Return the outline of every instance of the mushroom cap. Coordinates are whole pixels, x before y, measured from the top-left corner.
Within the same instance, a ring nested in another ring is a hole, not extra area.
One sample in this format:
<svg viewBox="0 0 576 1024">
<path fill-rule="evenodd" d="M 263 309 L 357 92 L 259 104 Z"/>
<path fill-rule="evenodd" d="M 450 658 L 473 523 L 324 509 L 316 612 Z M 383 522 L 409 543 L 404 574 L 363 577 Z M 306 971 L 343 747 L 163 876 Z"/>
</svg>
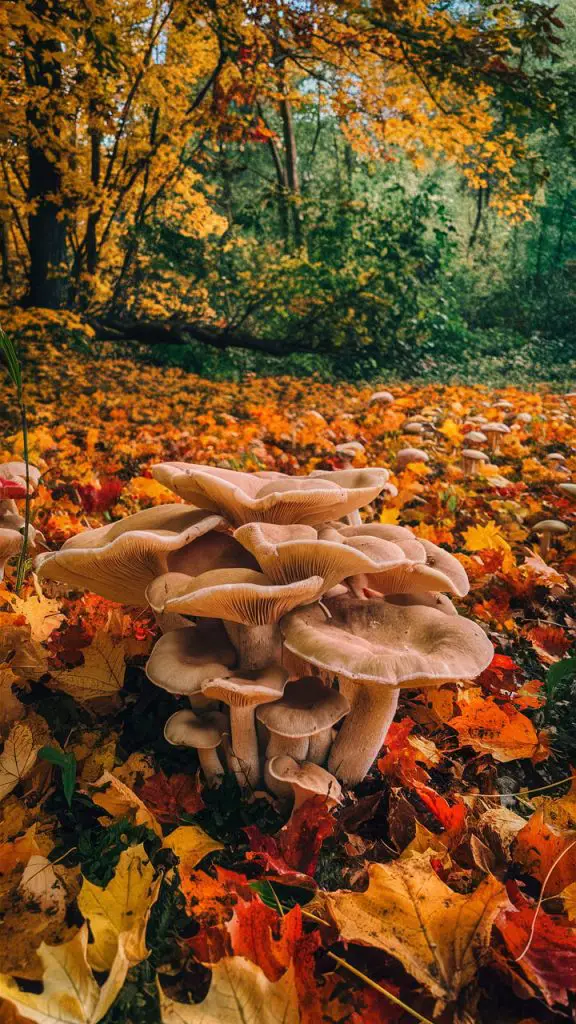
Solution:
<svg viewBox="0 0 576 1024">
<path fill-rule="evenodd" d="M 272 733 L 286 737 L 299 738 L 315 735 L 332 726 L 348 713 L 350 706 L 346 697 L 333 688 L 325 686 L 318 677 L 310 676 L 287 683 L 282 699 L 257 709 L 256 716 Z"/>
<path fill-rule="evenodd" d="M 217 678 L 206 681 L 201 688 L 203 695 L 214 700 L 218 700 L 235 707 L 252 707 L 278 700 L 282 696 L 288 677 L 288 671 L 279 664 L 272 664 L 263 669 L 243 672 L 242 676 L 230 676 L 223 678 Z"/>
<path fill-rule="evenodd" d="M 157 686 L 173 694 L 186 695 L 197 693 L 205 680 L 232 674 L 237 655 L 221 623 L 214 621 L 184 628 L 171 630 L 158 639 L 151 653 L 146 666 L 146 673 L 149 680 Z"/>
<path fill-rule="evenodd" d="M 368 581 L 369 588 L 387 595 L 407 593 L 417 594 L 429 591 L 450 593 L 456 596 L 463 597 L 469 592 L 470 586 L 466 572 L 460 562 L 451 553 L 427 540 L 419 540 L 426 554 L 426 564 L 419 563 L 400 565 L 397 569 L 374 574 Z"/>
<path fill-rule="evenodd" d="M 267 766 L 271 776 L 276 780 L 290 784 L 293 788 L 310 797 L 317 795 L 325 797 L 336 803 L 340 802 L 342 794 L 341 787 L 336 778 L 323 768 L 311 762 L 299 762 L 287 755 L 280 755 L 271 759 Z"/>
<path fill-rule="evenodd" d="M 292 477 L 277 473 L 251 474 L 201 465 L 178 463 L 164 463 L 152 467 L 154 477 L 181 496 L 202 508 L 220 513 L 231 523 L 238 526 L 248 522 L 261 521 L 282 524 L 303 523 L 312 525 L 333 518 L 339 518 L 367 504 L 380 493 L 387 479 L 387 473 L 382 470 L 350 470 L 338 472 L 318 473 L 311 477 Z"/>
<path fill-rule="evenodd" d="M 525 412 L 521 412 L 516 415 L 516 421 L 522 423 L 529 424 L 532 420 L 532 414 Z"/>
<path fill-rule="evenodd" d="M 352 458 L 357 454 L 363 453 L 365 449 L 361 443 L 356 441 L 349 441 L 351 442 L 346 442 L 336 445 L 335 449 L 335 453 L 340 456 L 348 456 Z"/>
<path fill-rule="evenodd" d="M 407 422 L 402 428 L 403 432 L 408 434 L 419 435 L 424 433 L 425 429 L 421 422 Z"/>
<path fill-rule="evenodd" d="M 203 750 L 216 748 L 220 743 L 223 735 L 228 732 L 228 724 L 226 715 L 220 712 L 208 712 L 199 717 L 191 710 L 186 709 L 178 711 L 168 718 L 164 728 L 164 737 L 169 744 Z"/>
<path fill-rule="evenodd" d="M 426 552 L 421 542 L 409 528 L 391 524 L 371 523 L 358 526 L 342 526 L 340 532 L 346 538 L 348 543 L 358 544 L 364 538 L 372 537 L 379 540 L 386 541 L 399 547 L 403 552 L 407 560 L 414 563 L 426 563 Z"/>
<path fill-rule="evenodd" d="M 36 558 L 35 567 L 39 577 L 67 583 L 79 589 L 88 589 L 110 600 L 137 605 L 144 605 L 146 587 L 154 578 L 167 571 L 170 557 L 178 553 L 178 559 L 183 560 L 182 549 L 201 543 L 206 535 L 225 525 L 221 517 L 178 504 L 160 506 L 140 512 L 107 526 L 85 531 L 67 540 L 59 551 L 43 553 Z M 207 556 L 212 562 L 220 544 L 228 555 L 230 551 L 230 538 L 218 533 L 206 540 Z M 202 545 L 193 552 L 203 570 Z M 187 551 L 185 564 L 190 564 L 192 553 Z"/>
<path fill-rule="evenodd" d="M 13 461 L 0 464 L 0 477 L 6 479 L 18 481 L 25 485 L 26 481 L 26 462 Z M 32 491 L 37 489 L 42 473 L 40 469 L 28 463 L 28 476 Z"/>
<path fill-rule="evenodd" d="M 482 443 L 487 441 L 488 439 L 486 434 L 480 431 L 473 430 L 466 433 L 466 440 L 475 443 Z"/>
<path fill-rule="evenodd" d="M 370 396 L 369 403 L 370 405 L 378 403 L 383 404 L 390 404 L 395 401 L 394 397 L 392 393 L 386 390 L 382 390 L 374 393 Z"/>
<path fill-rule="evenodd" d="M 463 458 L 473 461 L 481 461 L 488 462 L 489 460 L 488 456 L 484 452 L 472 449 L 462 449 L 461 454 Z"/>
<path fill-rule="evenodd" d="M 558 487 L 562 492 L 572 498 L 576 498 L 576 484 L 572 483 L 561 483 Z"/>
<path fill-rule="evenodd" d="M 421 449 L 410 447 L 408 447 L 397 451 L 397 461 L 402 464 L 407 464 L 411 462 L 422 462 L 426 463 L 429 462 L 429 456 L 427 452 Z"/>
<path fill-rule="evenodd" d="M 474 678 L 487 667 L 493 656 L 492 644 L 480 626 L 464 617 L 447 615 L 443 611 L 421 604 L 400 604 L 386 600 L 363 600 L 336 598 L 327 600 L 326 604 L 332 617 L 327 619 L 324 609 L 317 604 L 286 615 L 281 623 L 285 647 L 296 656 L 329 674 L 365 684 L 381 684 L 396 687 L 411 687 L 437 685 L 443 682 Z"/>
<path fill-rule="evenodd" d="M 506 424 L 499 422 L 488 422 L 483 426 L 483 430 L 485 434 L 494 433 L 506 434 L 510 433 L 510 428 Z"/>
<path fill-rule="evenodd" d="M 147 588 L 146 597 L 154 611 L 178 612 L 179 614 L 222 619 L 247 625 L 258 626 L 275 623 L 287 612 L 295 607 L 318 599 L 324 591 L 324 580 L 317 576 L 284 585 L 275 585 L 271 579 L 263 573 L 241 569 L 222 569 L 206 572 L 194 578 L 178 573 L 168 573 L 159 577 Z"/>
<path fill-rule="evenodd" d="M 563 462 L 566 460 L 566 456 L 560 453 L 556 452 L 548 453 L 545 457 L 546 461 L 559 462 Z"/>
<path fill-rule="evenodd" d="M 563 534 L 568 532 L 569 528 L 566 524 L 558 520 L 544 520 L 537 523 L 532 527 L 532 531 L 536 533 L 539 532 L 545 532 L 553 534 Z"/>
<path fill-rule="evenodd" d="M 280 526 L 256 523 L 244 525 L 235 531 L 234 537 L 252 553 L 265 573 L 276 583 L 288 583 L 313 577 L 321 577 L 324 581 L 324 593 L 346 578 L 361 573 L 379 572 L 400 565 L 406 561 L 404 553 L 398 545 L 385 540 L 372 537 L 349 538 L 335 530 L 327 532 L 331 539 L 319 539 L 317 532 L 310 527 Z M 304 535 L 303 530 L 312 530 L 311 536 Z"/>
</svg>

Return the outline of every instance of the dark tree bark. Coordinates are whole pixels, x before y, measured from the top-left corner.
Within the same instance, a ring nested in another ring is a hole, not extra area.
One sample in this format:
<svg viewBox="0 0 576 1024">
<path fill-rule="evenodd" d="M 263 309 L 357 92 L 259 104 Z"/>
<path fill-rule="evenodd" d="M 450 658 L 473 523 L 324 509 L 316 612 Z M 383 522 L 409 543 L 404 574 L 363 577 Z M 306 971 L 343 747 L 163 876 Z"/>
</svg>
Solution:
<svg viewBox="0 0 576 1024">
<path fill-rule="evenodd" d="M 33 0 L 31 11 L 48 29 L 47 33 L 34 39 L 26 36 L 26 76 L 31 95 L 27 110 L 29 175 L 27 198 L 33 208 L 28 217 L 30 256 L 29 284 L 26 305 L 57 309 L 65 305 L 68 282 L 63 268 L 67 262 L 67 226 L 63 216 L 62 193 L 62 174 L 57 162 L 49 151 L 47 140 L 59 130 L 53 116 L 50 98 L 61 90 L 61 69 L 57 57 L 61 51 L 61 44 L 50 36 L 50 24 L 55 15 L 55 7 L 46 0 Z M 37 90 L 46 90 L 39 100 Z"/>
<path fill-rule="evenodd" d="M 243 348 L 276 356 L 285 356 L 287 352 L 303 352 L 320 351 L 311 346 L 305 341 L 292 338 L 261 338 L 239 328 L 218 328 L 193 322 L 168 320 L 164 321 L 124 321 L 105 317 L 100 320 L 94 319 L 89 322 L 95 330 L 99 340 L 135 342 L 153 346 L 170 344 L 175 345 L 185 345 L 194 340 L 221 350 L 229 348 Z"/>
</svg>

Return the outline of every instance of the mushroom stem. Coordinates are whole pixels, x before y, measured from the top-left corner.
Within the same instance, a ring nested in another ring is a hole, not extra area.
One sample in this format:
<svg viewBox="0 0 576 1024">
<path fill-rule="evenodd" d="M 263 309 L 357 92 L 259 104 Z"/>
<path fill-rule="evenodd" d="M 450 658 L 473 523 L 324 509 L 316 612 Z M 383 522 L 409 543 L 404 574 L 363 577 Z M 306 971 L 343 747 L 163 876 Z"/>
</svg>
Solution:
<svg viewBox="0 0 576 1024">
<path fill-rule="evenodd" d="M 310 735 L 307 757 L 306 759 L 310 762 L 323 766 L 329 754 L 332 738 L 332 727 L 330 726 L 311 736 Z"/>
<path fill-rule="evenodd" d="M 351 512 L 345 517 L 349 526 L 362 526 L 362 521 L 359 510 L 356 509 Z"/>
<path fill-rule="evenodd" d="M 356 685 L 356 689 L 351 709 L 333 745 L 328 762 L 328 771 L 347 784 L 354 785 L 363 779 L 378 755 L 394 717 L 398 703 L 399 691 L 397 687 L 360 683 Z"/>
<path fill-rule="evenodd" d="M 230 710 L 231 738 L 231 760 L 234 773 L 241 788 L 254 788 L 259 781 L 260 768 L 254 706 L 239 706 L 231 705 Z"/>
<path fill-rule="evenodd" d="M 216 748 L 210 749 L 198 749 L 197 752 L 206 783 L 211 788 L 216 787 L 221 784 L 223 778 L 225 773 L 224 768 L 218 756 Z"/>
<path fill-rule="evenodd" d="M 230 639 L 238 655 L 237 669 L 248 670 L 260 670 L 273 662 L 279 660 L 281 643 L 279 630 L 277 624 L 271 624 L 260 626 L 248 626 L 235 622 L 223 620 L 223 624 Z"/>
<path fill-rule="evenodd" d="M 275 756 L 284 755 L 288 755 L 297 761 L 307 760 L 309 737 L 297 737 L 283 736 L 275 733 L 271 733 L 268 745 L 266 751 L 266 759 L 269 760 Z"/>
<path fill-rule="evenodd" d="M 548 531 L 543 531 L 540 537 L 539 546 L 541 559 L 545 560 L 549 552 L 551 544 L 551 533 Z"/>
</svg>

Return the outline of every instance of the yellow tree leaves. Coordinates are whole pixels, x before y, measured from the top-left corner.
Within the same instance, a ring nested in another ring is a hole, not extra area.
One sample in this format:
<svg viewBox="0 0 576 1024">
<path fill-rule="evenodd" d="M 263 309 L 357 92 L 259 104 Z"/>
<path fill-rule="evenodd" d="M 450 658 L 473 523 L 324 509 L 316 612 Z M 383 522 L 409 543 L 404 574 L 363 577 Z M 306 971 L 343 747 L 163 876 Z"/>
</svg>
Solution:
<svg viewBox="0 0 576 1024">
<path fill-rule="evenodd" d="M 509 902 L 503 885 L 491 876 L 486 877 L 472 893 L 464 895 L 452 891 L 431 868 L 429 852 L 412 853 L 396 862 L 387 865 L 373 864 L 369 866 L 369 888 L 363 893 L 340 891 L 323 895 L 325 905 L 343 940 L 378 947 L 400 960 L 404 967 L 443 1004 L 456 998 L 463 987 L 473 980 L 488 946 L 493 922 L 499 913 Z"/>
<path fill-rule="evenodd" d="M 279 981 L 270 982 L 260 968 L 245 957 L 237 956 L 224 958 L 212 967 L 212 980 L 206 1000 L 198 1004 L 182 1004 L 169 999 L 160 987 L 160 1003 L 162 1024 L 300 1024 L 300 1016 L 293 966 L 289 967 Z"/>
</svg>

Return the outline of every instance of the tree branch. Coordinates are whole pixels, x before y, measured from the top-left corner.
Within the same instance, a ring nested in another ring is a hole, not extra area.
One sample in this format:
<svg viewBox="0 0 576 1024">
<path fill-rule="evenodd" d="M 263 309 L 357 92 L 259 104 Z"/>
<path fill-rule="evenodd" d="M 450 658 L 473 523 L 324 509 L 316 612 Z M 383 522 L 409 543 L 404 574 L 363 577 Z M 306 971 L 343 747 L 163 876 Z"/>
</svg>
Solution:
<svg viewBox="0 0 576 1024">
<path fill-rule="evenodd" d="M 187 321 L 149 321 L 139 320 L 128 322 L 106 318 L 89 320 L 99 340 L 137 342 L 148 345 L 185 345 L 194 340 L 220 350 L 231 348 L 241 348 L 264 353 L 275 356 L 284 356 L 289 352 L 310 352 L 318 350 L 296 338 L 262 338 L 240 329 L 215 327 Z"/>
</svg>

